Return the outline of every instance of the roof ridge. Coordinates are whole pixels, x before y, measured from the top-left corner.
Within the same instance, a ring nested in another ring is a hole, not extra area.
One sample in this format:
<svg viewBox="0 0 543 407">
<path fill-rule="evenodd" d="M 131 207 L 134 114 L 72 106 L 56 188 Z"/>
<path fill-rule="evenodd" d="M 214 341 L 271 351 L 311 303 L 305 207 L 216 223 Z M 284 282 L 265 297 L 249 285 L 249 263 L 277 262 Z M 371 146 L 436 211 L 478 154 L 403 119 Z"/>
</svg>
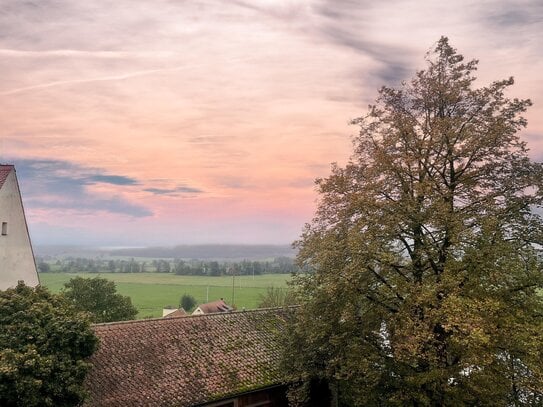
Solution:
<svg viewBox="0 0 543 407">
<path fill-rule="evenodd" d="M 119 325 L 126 325 L 150 322 L 151 321 L 162 321 L 166 323 L 172 320 L 177 319 L 182 319 L 186 320 L 188 318 L 205 318 L 217 316 L 223 316 L 235 314 L 260 313 L 264 313 L 272 311 L 276 311 L 290 309 L 294 309 L 300 307 L 297 305 L 292 306 L 282 307 L 275 307 L 261 308 L 246 310 L 238 310 L 227 312 L 219 312 L 203 314 L 194 315 L 190 314 L 185 316 L 166 318 L 162 317 L 152 318 L 139 319 L 137 320 L 121 321 L 91 324 L 94 327 L 106 326 Z"/>
</svg>

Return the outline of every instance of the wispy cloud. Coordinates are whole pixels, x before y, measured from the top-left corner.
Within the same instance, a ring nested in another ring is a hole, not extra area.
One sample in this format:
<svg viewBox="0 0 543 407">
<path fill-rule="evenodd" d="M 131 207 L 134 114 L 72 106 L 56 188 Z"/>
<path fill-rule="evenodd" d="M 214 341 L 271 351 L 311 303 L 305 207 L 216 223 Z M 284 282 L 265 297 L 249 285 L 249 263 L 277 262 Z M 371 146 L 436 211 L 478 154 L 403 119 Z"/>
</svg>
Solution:
<svg viewBox="0 0 543 407">
<path fill-rule="evenodd" d="M 112 175 L 105 175 L 99 174 L 97 175 L 93 175 L 87 178 L 89 181 L 93 182 L 102 183 L 106 183 L 114 185 L 138 185 L 139 183 L 138 181 L 132 178 L 124 176 Z"/>
<path fill-rule="evenodd" d="M 96 216 L 99 212 L 107 212 L 115 214 L 120 214 L 137 218 L 151 216 L 151 211 L 139 205 L 131 203 L 119 197 L 112 197 L 109 199 L 97 199 L 95 198 L 89 199 L 89 195 L 82 195 L 78 197 L 77 201 L 69 200 L 64 196 L 59 199 L 43 199 L 31 197 L 26 200 L 26 207 L 31 209 L 47 209 L 66 210 L 70 212 Z"/>
<path fill-rule="evenodd" d="M 56 81 L 17 88 L 0 93 L 0 95 L 5 96 L 16 94 L 38 89 L 42 89 L 66 85 L 86 83 L 96 82 L 113 81 L 123 80 L 143 76 L 167 72 L 173 72 L 187 67 L 173 67 L 171 68 L 164 68 L 130 72 L 118 75 L 104 76 L 100 77 L 75 79 Z"/>
<path fill-rule="evenodd" d="M 538 0 L 525 0 L 514 3 L 501 0 L 494 3 L 493 8 L 485 7 L 485 19 L 488 24 L 507 29 L 515 29 L 519 27 L 527 27 L 534 25 L 541 27 L 543 24 L 543 3 Z"/>
<path fill-rule="evenodd" d="M 372 1 L 334 0 L 319 0 L 314 2 L 313 11 L 318 17 L 314 26 L 315 32 L 326 40 L 351 49 L 361 55 L 369 57 L 375 61 L 378 65 L 370 71 L 374 77 L 371 82 L 394 84 L 406 78 L 412 68 L 413 52 L 406 44 L 388 42 L 386 37 L 380 38 L 373 35 L 377 24 L 376 15 L 380 10 L 384 12 L 388 9 L 398 7 L 401 2 L 396 0 L 388 3 L 384 9 L 380 9 L 378 4 Z"/>
<path fill-rule="evenodd" d="M 168 51 L 131 52 L 133 51 L 95 51 L 68 49 L 38 50 L 8 49 L 3 48 L 0 51 L 0 57 L 9 58 L 9 57 L 18 58 L 48 58 L 55 57 L 78 58 L 118 59 L 131 59 L 150 58 L 155 59 L 166 58 L 170 58 L 176 54 Z"/>
<path fill-rule="evenodd" d="M 152 194 L 161 195 L 178 196 L 182 194 L 200 194 L 204 192 L 204 191 L 198 188 L 191 187 L 187 186 L 180 186 L 173 188 L 145 188 L 144 191 L 152 193 Z"/>
<path fill-rule="evenodd" d="M 100 183 L 118 186 L 130 186 L 139 185 L 138 181 L 130 177 L 106 174 L 103 170 L 84 166 L 61 160 L 14 159 L 15 164 L 26 206 L 31 210 L 48 209 L 65 209 L 74 212 L 107 212 L 135 217 L 143 217 L 153 215 L 149 209 L 141 205 L 133 203 L 115 193 L 106 195 L 89 191 L 88 186 Z"/>
</svg>

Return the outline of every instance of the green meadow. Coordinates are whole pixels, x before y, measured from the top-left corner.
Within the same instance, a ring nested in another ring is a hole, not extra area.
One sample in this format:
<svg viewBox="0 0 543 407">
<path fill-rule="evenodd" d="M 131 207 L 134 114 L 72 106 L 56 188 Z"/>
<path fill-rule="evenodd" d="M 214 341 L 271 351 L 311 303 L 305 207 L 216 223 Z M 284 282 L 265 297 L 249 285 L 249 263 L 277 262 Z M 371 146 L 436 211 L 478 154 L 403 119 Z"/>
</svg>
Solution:
<svg viewBox="0 0 543 407">
<path fill-rule="evenodd" d="M 203 276 L 184 276 L 172 274 L 151 273 L 40 273 L 40 283 L 54 292 L 59 292 L 70 279 L 77 276 L 92 278 L 98 276 L 115 281 L 118 292 L 131 297 L 133 303 L 139 311 L 137 318 L 162 317 L 162 309 L 167 306 L 178 306 L 180 298 L 183 294 L 190 294 L 200 303 L 216 300 L 222 298 L 229 304 L 234 304 L 239 309 L 245 308 L 249 309 L 256 308 L 259 301 L 259 296 L 265 294 L 268 287 L 286 288 L 286 284 L 291 275 L 281 274 L 271 274 L 252 276 L 236 276 L 233 281 L 232 276 L 213 277 Z"/>
</svg>

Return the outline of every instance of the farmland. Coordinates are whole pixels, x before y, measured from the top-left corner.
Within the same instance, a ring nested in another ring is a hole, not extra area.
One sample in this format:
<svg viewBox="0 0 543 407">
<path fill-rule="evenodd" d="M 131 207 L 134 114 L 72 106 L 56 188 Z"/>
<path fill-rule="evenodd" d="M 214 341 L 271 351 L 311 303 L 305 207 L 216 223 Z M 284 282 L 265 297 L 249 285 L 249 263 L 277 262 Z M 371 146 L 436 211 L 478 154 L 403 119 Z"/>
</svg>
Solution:
<svg viewBox="0 0 543 407">
<path fill-rule="evenodd" d="M 233 285 L 233 280 L 231 276 L 212 277 L 208 276 L 182 276 L 166 273 L 40 273 L 40 283 L 54 292 L 58 292 L 69 279 L 78 276 L 89 278 L 98 276 L 109 279 L 115 282 L 119 293 L 130 296 L 133 304 L 139 309 L 138 318 L 158 317 L 162 316 L 162 308 L 169 305 L 177 307 L 181 296 L 185 294 L 190 294 L 200 303 L 206 302 L 208 297 L 210 302 L 223 297 L 227 303 L 232 303 Z M 236 276 L 234 280 L 234 303 L 238 309 L 246 308 L 247 309 L 256 308 L 261 294 L 265 294 L 268 287 L 275 287 L 286 288 L 286 282 L 290 279 L 290 275 L 282 274 L 266 274 L 254 276 Z"/>
</svg>

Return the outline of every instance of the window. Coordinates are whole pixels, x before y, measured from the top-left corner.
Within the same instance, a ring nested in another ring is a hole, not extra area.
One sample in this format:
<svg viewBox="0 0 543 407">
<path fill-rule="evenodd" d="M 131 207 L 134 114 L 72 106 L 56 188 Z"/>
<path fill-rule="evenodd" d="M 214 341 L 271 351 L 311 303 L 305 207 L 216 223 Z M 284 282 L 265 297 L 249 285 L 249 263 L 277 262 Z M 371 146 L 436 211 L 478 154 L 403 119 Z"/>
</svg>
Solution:
<svg viewBox="0 0 543 407">
<path fill-rule="evenodd" d="M 2 222 L 1 233 L 1 234 L 5 236 L 6 234 L 7 236 L 7 222 Z"/>
</svg>

